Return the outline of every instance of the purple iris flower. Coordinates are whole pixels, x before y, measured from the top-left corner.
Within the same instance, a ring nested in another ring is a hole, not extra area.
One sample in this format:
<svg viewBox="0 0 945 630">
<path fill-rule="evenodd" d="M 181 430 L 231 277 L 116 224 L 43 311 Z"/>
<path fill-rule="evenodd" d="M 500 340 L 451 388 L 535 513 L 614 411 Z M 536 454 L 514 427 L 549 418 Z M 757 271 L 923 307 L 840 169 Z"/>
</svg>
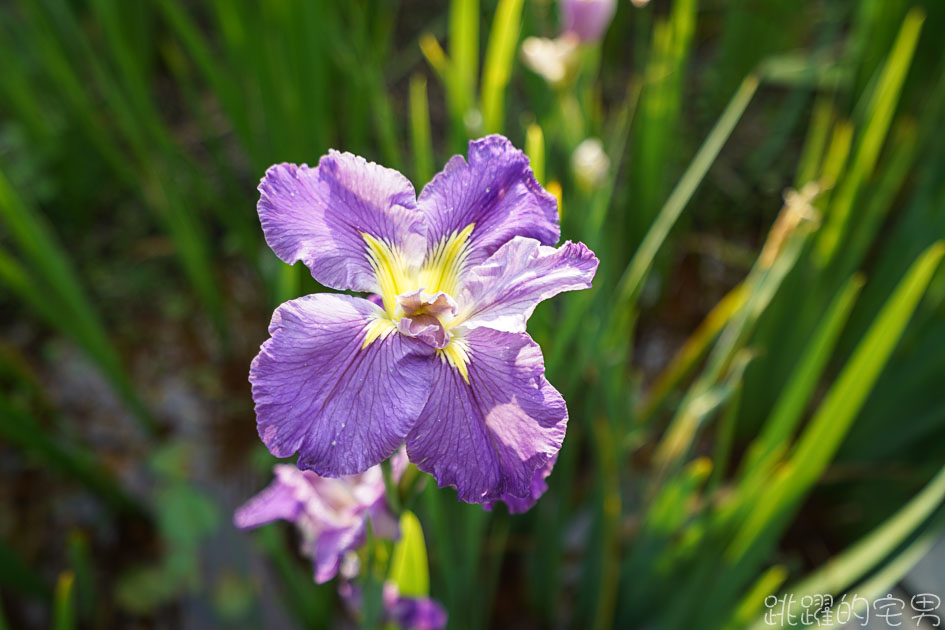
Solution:
<svg viewBox="0 0 945 630">
<path fill-rule="evenodd" d="M 454 486 L 461 500 L 480 503 L 508 496 L 529 497 L 534 475 L 558 453 L 565 433 L 568 413 L 563 398 L 545 378 L 541 350 L 525 331 L 527 320 L 539 302 L 563 291 L 589 288 L 599 261 L 584 244 L 568 242 L 554 249 L 560 233 L 555 198 L 537 183 L 526 156 L 501 135 L 470 142 L 468 160 L 455 155 L 417 198 L 410 182 L 401 174 L 348 153 L 329 152 L 314 168 L 283 163 L 269 168 L 260 185 L 259 214 L 267 243 L 285 263 L 304 262 L 318 282 L 331 288 L 378 294 L 381 305 L 357 296 L 321 293 L 289 301 L 276 309 L 269 328 L 270 336 L 253 362 L 250 375 L 260 437 L 274 455 L 285 458 L 299 452 L 298 466 L 328 477 L 359 473 L 386 459 L 405 441 L 409 459 L 443 486 Z"/>
<path fill-rule="evenodd" d="M 385 582 L 383 589 L 384 622 L 393 624 L 402 630 L 442 630 L 446 625 L 448 617 L 447 612 L 436 600 L 426 597 L 409 597 L 401 596 L 397 587 L 393 582 Z M 363 594 L 359 586 L 348 582 L 342 582 L 339 586 L 339 594 L 346 605 L 355 615 L 359 614 L 363 604 Z"/>
<path fill-rule="evenodd" d="M 335 577 L 346 552 L 361 547 L 366 539 L 366 522 L 369 517 L 375 536 L 395 540 L 399 535 L 398 525 L 386 502 L 384 477 L 380 467 L 375 466 L 360 474 L 333 479 L 321 477 L 310 471 L 302 471 L 291 465 L 275 465 L 275 479 L 269 486 L 236 511 L 234 518 L 235 525 L 242 529 L 250 529 L 278 520 L 290 521 L 296 525 L 302 536 L 302 554 L 313 560 L 315 582 L 323 583 Z M 392 460 L 394 476 L 398 478 L 406 464 L 406 456 L 400 452 Z"/>
<path fill-rule="evenodd" d="M 599 41 L 607 31 L 616 9 L 616 0 L 562 0 L 558 3 L 564 32 L 574 33 L 584 43 Z"/>
</svg>

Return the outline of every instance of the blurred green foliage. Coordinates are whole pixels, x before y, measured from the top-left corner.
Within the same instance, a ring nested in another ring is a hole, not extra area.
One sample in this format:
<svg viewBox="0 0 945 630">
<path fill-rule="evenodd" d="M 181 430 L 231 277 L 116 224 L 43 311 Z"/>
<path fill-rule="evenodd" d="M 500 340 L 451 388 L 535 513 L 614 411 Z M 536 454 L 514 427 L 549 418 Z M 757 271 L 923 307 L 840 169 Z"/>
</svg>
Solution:
<svg viewBox="0 0 945 630">
<path fill-rule="evenodd" d="M 177 417 L 161 405 L 149 359 L 168 338 L 200 347 L 156 366 L 203 382 L 213 405 L 235 400 L 224 435 L 253 435 L 253 420 L 243 376 L 264 330 L 268 307 L 319 287 L 300 269 L 281 265 L 264 245 L 255 214 L 255 183 L 272 162 L 314 162 L 332 146 L 404 171 L 419 187 L 470 138 L 499 131 L 527 150 L 541 182 L 561 196 L 563 237 L 588 243 L 602 260 L 594 288 L 539 307 L 528 328 L 543 347 L 550 379 L 569 400 L 570 430 L 545 497 L 524 517 L 487 513 L 427 484 L 405 540 L 393 554 L 400 589 L 427 591 L 403 566 L 425 562 L 423 539 L 429 544 L 430 590 L 449 609 L 451 627 L 626 627 L 732 629 L 757 625 L 771 593 L 879 593 L 898 580 L 942 532 L 945 344 L 945 137 L 938 128 L 945 115 L 945 4 L 936 0 L 654 1 L 642 9 L 622 0 L 605 41 L 578 48 L 575 73 L 552 86 L 519 62 L 524 37 L 557 35 L 555 4 L 547 0 L 419 2 L 351 1 L 11 0 L 0 10 L 0 326 L 11 336 L 0 344 L 0 453 L 12 452 L 9 500 L 15 479 L 94 497 L 106 509 L 94 518 L 96 530 L 131 534 L 87 536 L 79 529 L 31 534 L 9 517 L 0 520 L 0 627 L 43 617 L 45 627 L 123 627 L 196 601 L 211 602 L 207 616 L 222 627 L 260 627 L 268 606 L 283 606 L 301 628 L 329 627 L 341 611 L 329 588 L 314 586 L 281 528 L 267 527 L 254 538 L 278 585 L 262 584 L 257 553 L 234 537 L 222 561 L 212 550 L 234 499 L 224 493 L 234 470 L 256 471 L 245 448 L 209 481 L 193 461 L 210 460 L 217 444 L 188 432 L 208 417 Z M 47 346 L 62 337 L 75 345 L 123 404 L 138 448 L 123 469 L 105 456 L 81 413 L 63 407 Z M 579 185 L 570 165 L 579 143 L 602 138 L 606 169 L 593 185 Z M 25 343 L 12 333 L 26 325 L 37 341 Z"/>
</svg>

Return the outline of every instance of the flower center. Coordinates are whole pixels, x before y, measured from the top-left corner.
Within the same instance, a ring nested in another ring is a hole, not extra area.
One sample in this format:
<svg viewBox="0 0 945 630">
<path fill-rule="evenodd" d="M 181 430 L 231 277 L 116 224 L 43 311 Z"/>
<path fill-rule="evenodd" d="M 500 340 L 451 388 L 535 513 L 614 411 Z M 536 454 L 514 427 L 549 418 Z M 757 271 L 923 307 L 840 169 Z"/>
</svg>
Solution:
<svg viewBox="0 0 945 630">
<path fill-rule="evenodd" d="M 475 226 L 472 222 L 464 228 L 444 237 L 427 251 L 420 259 L 382 239 L 378 239 L 366 233 L 361 233 L 366 245 L 366 256 L 376 275 L 377 287 L 383 302 L 383 307 L 391 318 L 396 318 L 398 296 L 423 290 L 433 293 L 457 294 L 469 251 L 469 239 Z"/>
<path fill-rule="evenodd" d="M 409 336 L 417 338 L 438 349 L 446 348 L 450 341 L 450 335 L 446 327 L 456 314 L 457 306 L 453 298 L 441 290 L 432 294 L 427 292 L 425 287 L 398 295 L 393 318 L 400 332 Z"/>
<path fill-rule="evenodd" d="M 456 369 L 468 384 L 469 347 L 462 337 L 461 317 L 457 317 L 458 307 L 451 295 L 459 290 L 469 254 L 469 240 L 476 224 L 472 223 L 445 236 L 428 250 L 420 261 L 388 242 L 362 232 L 366 247 L 366 256 L 376 274 L 378 288 L 385 313 L 372 321 L 366 330 L 362 348 L 366 348 L 376 340 L 385 338 L 395 331 L 422 340 L 436 349 L 436 355 Z"/>
</svg>

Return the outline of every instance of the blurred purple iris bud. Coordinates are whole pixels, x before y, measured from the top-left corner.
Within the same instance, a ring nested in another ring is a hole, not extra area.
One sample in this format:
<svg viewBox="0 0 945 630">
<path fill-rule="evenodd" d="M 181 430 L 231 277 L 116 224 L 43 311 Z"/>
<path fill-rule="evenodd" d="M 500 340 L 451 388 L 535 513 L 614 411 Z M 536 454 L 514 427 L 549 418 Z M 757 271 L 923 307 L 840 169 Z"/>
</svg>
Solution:
<svg viewBox="0 0 945 630">
<path fill-rule="evenodd" d="M 526 332 L 526 323 L 538 303 L 561 292 L 589 288 L 599 261 L 584 244 L 568 242 L 554 248 L 560 236 L 556 198 L 538 184 L 525 155 L 500 135 L 469 142 L 468 158 L 454 156 L 417 197 L 412 184 L 401 174 L 348 153 L 328 152 L 315 168 L 282 163 L 269 168 L 260 185 L 259 215 L 267 243 L 285 263 L 303 262 L 322 286 L 376 295 L 374 299 L 322 292 L 286 302 L 273 313 L 268 339 L 251 365 L 250 376 L 260 438 L 277 458 L 299 454 L 298 467 L 328 478 L 360 473 L 381 462 L 405 443 L 409 459 L 443 486 L 455 486 L 460 500 L 477 503 L 531 496 L 534 476 L 556 456 L 564 438 L 568 416 L 564 398 L 546 379 L 541 349 Z"/>
<path fill-rule="evenodd" d="M 444 608 L 434 599 L 426 597 L 405 597 L 400 595 L 397 586 L 389 581 L 384 584 L 383 593 L 383 603 L 384 609 L 383 622 L 394 625 L 402 630 L 442 630 L 446 625 L 448 617 Z M 361 588 L 349 582 L 342 582 L 339 586 L 339 593 L 347 608 L 355 615 L 359 615 L 363 605 L 363 594 Z"/>
<path fill-rule="evenodd" d="M 234 516 L 234 524 L 240 529 L 250 529 L 281 519 L 295 524 L 302 537 L 302 554 L 312 559 L 315 581 L 322 584 L 335 576 L 346 553 L 362 546 L 366 539 L 366 523 L 369 518 L 375 536 L 392 540 L 398 537 L 398 525 L 386 502 L 384 478 L 380 466 L 375 466 L 360 474 L 331 479 L 322 477 L 310 471 L 302 471 L 291 465 L 278 465 L 274 467 L 275 479 L 270 485 L 237 510 Z M 402 449 L 392 460 L 393 477 L 397 480 L 407 464 L 405 454 Z"/>
<path fill-rule="evenodd" d="M 583 43 L 593 43 L 602 39 L 608 28 L 616 10 L 616 0 L 560 0 L 559 7 L 563 31 L 576 34 Z"/>
</svg>

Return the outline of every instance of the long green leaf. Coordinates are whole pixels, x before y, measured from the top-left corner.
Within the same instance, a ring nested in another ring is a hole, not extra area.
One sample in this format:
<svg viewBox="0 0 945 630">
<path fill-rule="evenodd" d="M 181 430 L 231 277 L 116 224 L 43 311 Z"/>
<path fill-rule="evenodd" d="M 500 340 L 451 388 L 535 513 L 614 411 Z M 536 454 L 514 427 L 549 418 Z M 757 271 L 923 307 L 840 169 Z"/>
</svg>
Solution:
<svg viewBox="0 0 945 630">
<path fill-rule="evenodd" d="M 790 440 L 792 432 L 797 425 L 827 363 L 833 352 L 834 347 L 864 282 L 863 278 L 857 275 L 850 279 L 842 291 L 837 294 L 811 338 L 787 385 L 783 390 L 757 442 L 750 450 L 743 477 L 753 477 L 757 472 L 757 467 L 781 445 Z"/>
<path fill-rule="evenodd" d="M 924 252 L 913 264 L 888 300 L 826 397 L 800 440 L 792 457 L 793 462 L 804 469 L 807 478 L 816 477 L 827 464 L 858 412 L 896 345 L 927 287 L 945 252 L 945 242 L 939 241 Z"/>
<path fill-rule="evenodd" d="M 73 586 L 75 577 L 71 571 L 64 571 L 59 577 L 56 585 L 54 602 L 52 630 L 74 630 L 76 626 Z"/>
<path fill-rule="evenodd" d="M 174 240 L 181 265 L 207 309 L 221 336 L 225 337 L 226 330 L 220 297 L 211 273 L 211 258 L 206 249 L 206 238 L 196 210 L 175 200 L 176 193 L 159 191 L 164 162 L 196 166 L 185 153 L 181 152 L 154 107 L 152 99 L 145 95 L 138 98 L 137 107 L 119 78 L 111 72 L 102 55 L 93 46 L 71 8 L 64 3 L 47 0 L 39 3 L 21 2 L 21 7 L 41 41 L 36 47 L 41 51 L 45 67 L 52 80 L 64 87 L 82 129 L 132 193 L 139 194 Z M 102 116 L 102 105 L 95 100 L 90 85 L 99 89 L 109 116 Z M 199 177 L 192 180 L 200 186 L 202 181 Z M 189 169 L 182 169 L 181 174 L 190 174 Z"/>
<path fill-rule="evenodd" d="M 492 23 L 483 72 L 481 106 L 484 130 L 488 133 L 501 133 L 504 127 L 505 91 L 510 79 L 519 37 L 523 0 L 499 0 Z"/>
<path fill-rule="evenodd" d="M 434 159 L 428 98 L 426 79 L 421 74 L 416 74 L 410 77 L 410 116 L 411 146 L 414 156 L 414 182 L 419 190 L 433 177 Z"/>
<path fill-rule="evenodd" d="M 908 540 L 938 510 L 945 504 L 945 466 L 916 496 L 872 532 L 821 567 L 791 589 L 800 599 L 803 595 L 819 593 L 839 593 L 880 565 L 883 560 Z"/>
<path fill-rule="evenodd" d="M 771 231 L 757 262 L 745 282 L 750 294 L 744 306 L 727 323 L 707 360 L 706 366 L 687 392 L 656 450 L 657 473 L 653 480 L 655 486 L 660 483 L 666 473 L 678 468 L 693 442 L 703 422 L 714 411 L 715 405 L 706 404 L 717 399 L 716 391 L 722 379 L 732 379 L 733 361 L 744 349 L 761 316 L 766 310 L 787 276 L 793 270 L 814 225 L 807 213 L 810 212 L 809 199 L 799 194 L 788 197 Z"/>
<path fill-rule="evenodd" d="M 50 469 L 60 473 L 66 477 L 80 482 L 103 499 L 108 505 L 117 510 L 139 515 L 147 515 L 147 510 L 143 505 L 122 488 L 114 477 L 99 464 L 95 454 L 74 444 L 65 444 L 47 433 L 43 428 L 32 416 L 12 405 L 4 395 L 0 395 L 0 437 L 15 445 Z"/>
<path fill-rule="evenodd" d="M 282 537 L 278 527 L 273 524 L 260 529 L 256 535 L 256 543 L 269 557 L 275 566 L 283 588 L 283 594 L 287 607 L 304 627 L 318 630 L 332 627 L 330 600 L 332 592 L 324 586 L 318 586 L 312 583 L 311 570 L 305 570 L 298 565 Z"/>
<path fill-rule="evenodd" d="M 831 102 L 824 97 L 815 103 L 813 112 L 806 139 L 803 146 L 803 150 L 798 162 L 797 173 L 795 180 L 795 186 L 799 189 L 816 178 L 821 163 L 834 116 L 834 108 Z"/>
<path fill-rule="evenodd" d="M 0 219 L 8 228 L 21 252 L 43 281 L 47 290 L 52 291 L 63 311 L 57 313 L 39 305 L 37 310 L 62 332 L 72 337 L 93 358 L 146 430 L 153 434 L 156 428 L 154 419 L 138 395 L 107 335 L 105 329 L 74 271 L 65 251 L 41 217 L 16 192 L 0 170 Z M 31 289 L 21 285 L 25 277 L 9 264 L 5 264 L 4 275 L 22 291 Z"/>
<path fill-rule="evenodd" d="M 460 115 L 464 115 L 473 106 L 478 75 L 479 53 L 479 0 L 452 0 L 450 5 L 449 26 L 449 49 L 452 66 L 451 80 L 455 82 L 455 95 Z"/>
<path fill-rule="evenodd" d="M 903 579 L 906 575 L 919 561 L 923 559 L 941 538 L 944 524 L 940 523 L 935 527 L 930 528 L 869 579 L 850 590 L 861 598 L 856 601 L 856 606 L 866 606 L 884 596 L 892 587 Z M 842 619 L 836 614 L 832 617 L 832 622 L 824 623 L 823 627 L 837 627 Z"/>
<path fill-rule="evenodd" d="M 672 181 L 667 176 L 675 165 L 673 160 L 680 127 L 684 88 L 686 84 L 686 66 L 694 34 L 697 5 L 696 0 L 682 0 L 672 3 L 668 17 L 655 23 L 653 30 L 640 103 L 639 123 L 635 128 L 632 150 L 631 188 L 635 212 L 626 219 L 630 225 L 628 237 L 633 245 L 637 244 L 653 223 L 660 202 L 666 193 L 668 183 Z"/>
<path fill-rule="evenodd" d="M 545 144 L 543 132 L 541 126 L 536 123 L 532 123 L 527 129 L 525 151 L 530 161 L 530 165 L 537 181 L 541 184 L 546 184 L 545 165 Z"/>
<path fill-rule="evenodd" d="M 783 527 L 785 515 L 793 511 L 799 502 L 820 476 L 837 450 L 901 336 L 945 252 L 945 242 L 938 242 L 923 253 L 913 264 L 890 297 L 836 380 L 798 441 L 788 461 L 767 489 L 728 550 L 729 559 L 741 557 L 752 545 L 773 528 Z"/>
<path fill-rule="evenodd" d="M 77 530 L 70 533 L 68 540 L 68 549 L 69 563 L 75 575 L 75 585 L 76 613 L 80 622 L 88 624 L 97 610 L 94 562 L 88 539 L 83 532 Z"/>
<path fill-rule="evenodd" d="M 654 221 L 640 246 L 627 266 L 619 282 L 614 305 L 615 312 L 628 311 L 636 299 L 655 257 L 684 209 L 723 147 L 751 100 L 759 84 L 758 78 L 752 74 L 745 79 L 708 135 Z"/>
<path fill-rule="evenodd" d="M 858 192 L 864 181 L 871 175 L 888 132 L 917 43 L 924 19 L 924 12 L 918 8 L 913 8 L 906 17 L 892 50 L 873 93 L 865 114 L 865 127 L 859 140 L 850 170 L 837 191 L 817 246 L 818 261 L 824 266 L 832 258 L 843 235 Z"/>
<path fill-rule="evenodd" d="M 4 541 L 0 540 L 0 584 L 9 592 L 18 592 L 40 600 L 49 600 L 53 597 L 51 590 L 45 581 L 19 557 L 19 555 L 7 546 Z"/>
</svg>

